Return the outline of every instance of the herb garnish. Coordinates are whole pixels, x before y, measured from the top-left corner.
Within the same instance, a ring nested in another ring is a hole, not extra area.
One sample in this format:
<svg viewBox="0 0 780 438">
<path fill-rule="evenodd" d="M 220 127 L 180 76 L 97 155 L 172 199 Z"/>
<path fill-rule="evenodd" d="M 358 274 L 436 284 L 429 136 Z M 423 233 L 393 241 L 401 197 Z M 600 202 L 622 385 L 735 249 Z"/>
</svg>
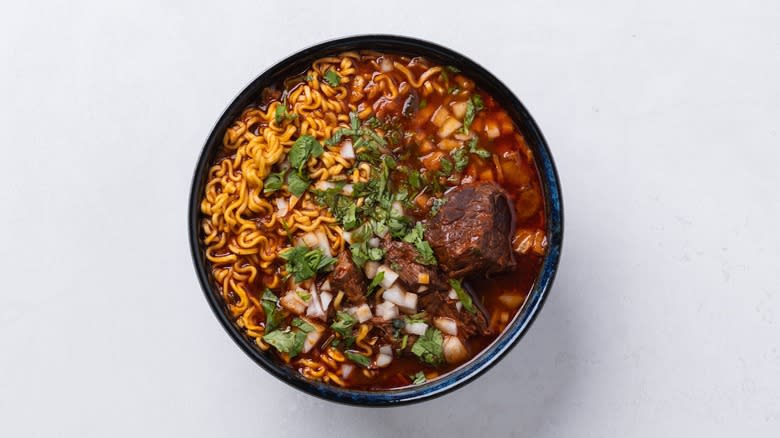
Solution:
<svg viewBox="0 0 780 438">
<path fill-rule="evenodd" d="M 348 338 L 351 336 L 353 327 L 357 322 L 357 320 L 349 314 L 345 312 L 337 312 L 336 316 L 334 321 L 330 327 L 333 331 L 337 333 L 343 338 Z"/>
<path fill-rule="evenodd" d="M 271 345 L 279 351 L 283 353 L 287 353 L 291 358 L 297 356 L 303 349 L 306 337 L 306 333 L 299 331 L 292 331 L 288 329 L 284 330 L 277 330 L 266 333 L 263 337 L 264 341 Z"/>
<path fill-rule="evenodd" d="M 435 328 L 429 327 L 423 336 L 419 337 L 412 346 L 411 351 L 414 354 L 423 362 L 432 366 L 437 366 L 443 363 L 444 359 L 443 352 L 443 338 L 441 332 Z"/>
<path fill-rule="evenodd" d="M 287 170 L 283 170 L 278 172 L 269 174 L 264 181 L 263 187 L 264 186 L 263 190 L 264 194 L 269 194 L 281 189 L 285 174 Z"/>
<path fill-rule="evenodd" d="M 384 271 L 378 271 L 368 286 L 366 295 L 367 297 L 371 295 L 383 280 L 384 278 Z"/>
<path fill-rule="evenodd" d="M 369 358 L 361 354 L 349 351 L 347 351 L 344 353 L 346 357 L 354 362 L 364 368 L 368 368 L 371 362 Z"/>
<path fill-rule="evenodd" d="M 470 294 L 463 289 L 462 285 L 460 280 L 454 278 L 449 280 L 449 283 L 457 295 L 459 300 L 467 311 L 473 314 L 477 312 L 473 304 L 472 299 Z"/>
<path fill-rule="evenodd" d="M 335 87 L 339 85 L 341 77 L 340 76 L 336 71 L 332 69 L 329 69 L 324 73 L 323 78 L 326 83 L 332 87 Z"/>
<path fill-rule="evenodd" d="M 416 260 L 419 263 L 426 265 L 436 265 L 436 259 L 429 243 L 424 238 L 424 228 L 422 222 L 417 222 L 414 228 L 402 239 L 406 242 L 413 244 L 419 254 Z"/>
<path fill-rule="evenodd" d="M 297 247 L 288 248 L 280 252 L 279 256 L 286 261 L 286 269 L 289 275 L 292 275 L 297 283 L 315 276 L 317 272 L 329 270 L 332 265 L 336 262 L 335 258 L 323 254 L 320 249 L 310 249 L 304 246 L 295 246 Z"/>
<path fill-rule="evenodd" d="M 413 375 L 410 375 L 409 378 L 411 379 L 411 383 L 415 385 L 419 385 L 425 383 L 427 380 L 425 374 L 421 371 L 420 371 Z"/>
<path fill-rule="evenodd" d="M 261 298 L 261 303 L 265 316 L 265 331 L 270 332 L 274 330 L 279 326 L 283 319 L 283 315 L 277 309 L 277 298 L 270 289 L 266 288 Z"/>
</svg>

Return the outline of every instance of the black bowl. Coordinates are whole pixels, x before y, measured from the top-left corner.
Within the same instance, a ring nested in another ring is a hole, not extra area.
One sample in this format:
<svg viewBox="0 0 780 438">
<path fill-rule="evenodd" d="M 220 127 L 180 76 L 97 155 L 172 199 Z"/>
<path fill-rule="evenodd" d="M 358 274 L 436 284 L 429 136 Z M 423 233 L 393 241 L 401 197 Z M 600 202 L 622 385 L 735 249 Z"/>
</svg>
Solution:
<svg viewBox="0 0 780 438">
<path fill-rule="evenodd" d="M 305 392 L 331 401 L 364 406 L 390 406 L 420 401 L 438 396 L 453 390 L 476 378 L 505 356 L 527 330 L 542 306 L 555 276 L 562 246 L 563 218 L 559 181 L 550 151 L 538 127 L 522 104 L 506 86 L 488 71 L 467 57 L 439 45 L 412 38 L 388 35 L 363 35 L 332 40 L 307 48 L 282 60 L 256 78 L 234 99 L 220 117 L 207 140 L 197 164 L 191 188 L 188 217 L 190 246 L 197 275 L 207 300 L 220 323 L 242 350 L 264 369 L 281 380 Z M 363 391 L 346 389 L 305 379 L 295 371 L 278 363 L 273 357 L 264 353 L 231 321 L 221 297 L 214 286 L 200 239 L 199 207 L 209 167 L 222 143 L 224 132 L 248 105 L 256 101 L 265 87 L 301 73 L 316 59 L 341 52 L 362 49 L 424 57 L 435 63 L 455 66 L 501 104 L 520 129 L 533 153 L 540 177 L 545 201 L 548 249 L 539 275 L 523 306 L 506 329 L 493 343 L 467 363 L 437 379 L 418 386 L 382 391 Z"/>
</svg>

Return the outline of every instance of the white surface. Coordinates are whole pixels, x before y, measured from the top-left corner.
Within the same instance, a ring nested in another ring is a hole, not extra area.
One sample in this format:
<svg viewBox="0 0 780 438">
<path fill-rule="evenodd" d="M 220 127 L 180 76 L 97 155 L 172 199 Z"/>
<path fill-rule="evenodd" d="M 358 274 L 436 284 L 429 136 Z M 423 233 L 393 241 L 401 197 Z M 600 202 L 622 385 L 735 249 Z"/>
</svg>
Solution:
<svg viewBox="0 0 780 438">
<path fill-rule="evenodd" d="M 780 306 L 778 266 L 780 259 L 780 152 L 780 4 L 776 0 L 735 2 L 662 1 L 556 2 L 545 0 L 500 7 L 481 2 L 454 4 L 374 2 L 350 5 L 339 2 L 248 2 L 231 6 L 208 2 L 160 5 L 136 2 L 51 3 L 5 2 L 0 11 L 0 127 L 2 133 L 0 294 L 0 436 L 138 437 L 143 436 L 310 436 L 325 429 L 335 436 L 603 436 L 777 436 L 780 426 Z M 421 405 L 387 410 L 358 409 L 330 404 L 292 390 L 253 365 L 220 328 L 198 288 L 187 246 L 185 213 L 191 174 L 202 143 L 226 104 L 257 74 L 292 51 L 334 36 L 371 32 L 393 32 L 431 39 L 469 55 L 502 78 L 530 109 L 551 145 L 563 181 L 566 221 L 564 254 L 555 287 L 534 327 L 517 348 L 491 372 L 456 393 Z"/>
</svg>

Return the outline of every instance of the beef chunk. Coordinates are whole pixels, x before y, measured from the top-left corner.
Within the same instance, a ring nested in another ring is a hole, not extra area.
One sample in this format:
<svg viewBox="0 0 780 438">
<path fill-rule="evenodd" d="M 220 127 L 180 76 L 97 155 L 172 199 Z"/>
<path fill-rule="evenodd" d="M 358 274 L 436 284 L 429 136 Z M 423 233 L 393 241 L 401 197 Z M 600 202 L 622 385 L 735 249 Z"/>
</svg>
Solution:
<svg viewBox="0 0 780 438">
<path fill-rule="evenodd" d="M 480 182 L 458 186 L 445 195 L 446 202 L 437 214 L 429 222 L 425 237 L 432 247 L 442 270 L 451 277 L 462 277 L 472 275 L 486 275 L 511 269 L 515 266 L 511 245 L 511 212 L 506 193 L 496 184 L 489 182 Z"/>
<path fill-rule="evenodd" d="M 429 266 L 421 264 L 416 261 L 419 255 L 418 251 L 412 244 L 401 241 L 394 241 L 387 239 L 383 244 L 385 251 L 385 263 L 395 272 L 399 274 L 399 282 L 407 291 L 417 293 L 421 286 L 427 286 L 427 290 L 439 290 L 447 288 L 446 283 L 441 277 L 435 266 Z M 428 284 L 420 283 L 420 274 L 427 275 L 429 279 Z"/>
<path fill-rule="evenodd" d="M 366 280 L 362 271 L 355 264 L 352 259 L 350 252 L 345 250 L 338 255 L 337 262 L 332 273 L 330 275 L 329 280 L 331 287 L 334 291 L 343 291 L 350 302 L 355 305 L 361 304 L 366 302 L 365 293 L 367 286 Z"/>
<path fill-rule="evenodd" d="M 420 297 L 419 304 L 430 317 L 446 317 L 456 320 L 458 327 L 458 336 L 464 340 L 476 334 L 481 335 L 487 335 L 491 334 L 485 315 L 479 310 L 475 313 L 471 313 L 462 307 L 459 312 L 454 301 L 447 298 L 447 293 L 438 291 Z"/>
</svg>

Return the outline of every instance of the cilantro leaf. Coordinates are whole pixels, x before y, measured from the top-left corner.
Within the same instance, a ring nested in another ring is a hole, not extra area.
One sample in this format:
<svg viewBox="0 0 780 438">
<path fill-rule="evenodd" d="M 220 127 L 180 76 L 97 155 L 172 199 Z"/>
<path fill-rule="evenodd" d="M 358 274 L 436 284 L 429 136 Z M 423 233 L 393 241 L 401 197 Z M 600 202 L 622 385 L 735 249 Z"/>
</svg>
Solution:
<svg viewBox="0 0 780 438">
<path fill-rule="evenodd" d="M 294 318 L 291 323 L 291 325 L 299 329 L 303 332 L 305 333 L 309 333 L 315 330 L 315 327 L 310 324 L 304 320 L 299 318 Z"/>
<path fill-rule="evenodd" d="M 265 331 L 268 332 L 272 331 L 278 328 L 283 319 L 283 315 L 277 309 L 277 298 L 270 289 L 266 288 L 261 298 L 261 303 L 265 316 Z"/>
<path fill-rule="evenodd" d="M 435 216 L 444 204 L 446 204 L 447 200 L 446 198 L 434 198 L 432 201 L 432 205 L 430 211 L 430 216 L 433 217 Z"/>
<path fill-rule="evenodd" d="M 473 314 L 477 312 L 473 304 L 472 299 L 470 294 L 464 290 L 461 284 L 461 281 L 453 278 L 449 280 L 449 283 L 457 295 L 459 300 L 467 311 Z"/>
<path fill-rule="evenodd" d="M 441 172 L 446 176 L 452 174 L 453 168 L 453 162 L 449 159 L 443 156 L 440 160 Z"/>
<path fill-rule="evenodd" d="M 335 258 L 324 255 L 319 248 L 310 250 L 304 246 L 295 246 L 297 247 L 288 248 L 280 252 L 279 256 L 286 261 L 286 270 L 293 277 L 296 282 L 300 282 L 316 275 L 317 272 L 325 271 L 329 268 L 336 262 Z"/>
<path fill-rule="evenodd" d="M 277 125 L 281 125 L 282 122 L 286 120 L 293 120 L 297 118 L 297 114 L 293 113 L 288 113 L 285 103 L 280 103 L 275 107 L 274 114 L 274 118 Z"/>
<path fill-rule="evenodd" d="M 269 344 L 282 353 L 287 353 L 291 358 L 297 356 L 303 349 L 304 343 L 306 338 L 306 334 L 300 331 L 292 331 L 288 330 L 284 331 L 276 330 L 265 334 L 262 339 Z"/>
<path fill-rule="evenodd" d="M 312 135 L 303 135 L 296 140 L 288 153 L 288 157 L 292 167 L 300 171 L 311 156 L 315 158 L 321 156 L 324 150 L 321 144 Z"/>
<path fill-rule="evenodd" d="M 346 339 L 351 336 L 353 327 L 357 322 L 357 320 L 349 314 L 345 312 L 337 312 L 336 317 L 330 328 L 335 332 L 342 336 L 341 337 Z"/>
<path fill-rule="evenodd" d="M 476 113 L 484 109 L 484 103 L 480 95 L 474 94 L 467 102 L 467 104 L 463 124 L 463 133 L 466 134 L 469 132 L 471 124 L 473 123 Z"/>
<path fill-rule="evenodd" d="M 263 190 L 264 194 L 269 194 L 281 189 L 284 177 L 286 170 L 281 171 L 276 173 L 270 173 L 264 181 L 264 188 Z"/>
<path fill-rule="evenodd" d="M 371 362 L 369 358 L 361 354 L 349 351 L 347 351 L 344 353 L 346 357 L 354 362 L 364 368 L 368 368 Z"/>
<path fill-rule="evenodd" d="M 426 265 L 436 265 L 436 259 L 429 243 L 424 238 L 424 228 L 422 222 L 417 222 L 414 228 L 402 239 L 406 242 L 414 245 L 419 255 L 418 255 L 415 262 Z"/>
<path fill-rule="evenodd" d="M 429 365 L 434 366 L 440 365 L 444 362 L 443 347 L 443 338 L 441 332 L 435 328 L 429 327 L 423 336 L 419 337 L 411 347 L 411 352 L 417 356 L 421 361 Z"/>
<path fill-rule="evenodd" d="M 425 383 L 427 380 L 425 375 L 421 370 L 414 375 L 410 375 L 409 377 L 411 380 L 413 385 L 419 385 Z"/>
<path fill-rule="evenodd" d="M 288 188 L 289 192 L 296 196 L 300 197 L 306 191 L 310 184 L 310 182 L 306 176 L 302 176 L 296 172 L 291 172 L 287 179 Z"/>
<path fill-rule="evenodd" d="M 477 138 L 475 137 L 470 140 L 468 144 L 469 152 L 477 155 L 482 158 L 490 158 L 492 154 L 488 151 L 477 146 L 478 142 Z"/>
<path fill-rule="evenodd" d="M 467 166 L 469 162 L 468 152 L 465 147 L 460 147 L 453 150 L 450 154 L 454 160 L 455 168 L 456 172 L 462 172 Z"/>
<path fill-rule="evenodd" d="M 336 71 L 332 69 L 329 69 L 324 73 L 323 78 L 326 83 L 332 87 L 335 87 L 339 85 L 341 77 L 340 76 Z"/>
<path fill-rule="evenodd" d="M 384 271 L 379 271 L 381 272 L 377 272 L 375 276 L 372 280 L 368 286 L 367 290 L 366 297 L 370 296 L 384 279 Z"/>
</svg>

